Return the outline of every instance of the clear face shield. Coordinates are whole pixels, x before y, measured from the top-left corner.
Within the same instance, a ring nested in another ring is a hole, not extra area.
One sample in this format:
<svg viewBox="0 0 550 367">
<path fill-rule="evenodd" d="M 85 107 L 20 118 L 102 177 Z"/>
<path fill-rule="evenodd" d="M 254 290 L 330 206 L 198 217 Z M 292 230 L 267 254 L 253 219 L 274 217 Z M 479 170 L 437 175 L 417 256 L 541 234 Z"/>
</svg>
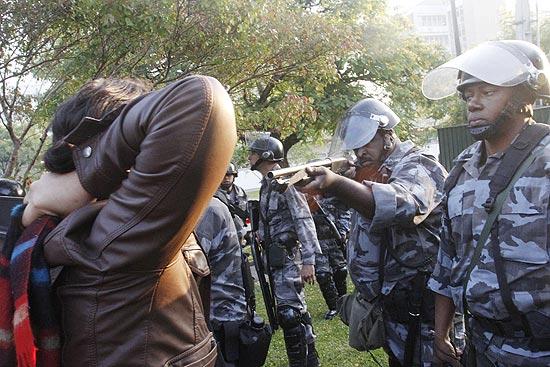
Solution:
<svg viewBox="0 0 550 367">
<path fill-rule="evenodd" d="M 362 147 L 370 142 L 376 134 L 379 128 L 384 128 L 389 124 L 390 120 L 387 116 L 372 114 L 368 117 L 362 114 L 355 114 L 351 113 L 346 115 L 338 124 L 333 135 L 329 152 L 329 157 L 345 157 L 354 161 L 356 160 L 354 150 Z"/>
<path fill-rule="evenodd" d="M 451 60 L 431 71 L 423 78 L 422 91 L 425 97 L 432 100 L 438 100 L 456 93 L 456 89 L 459 82 L 459 71 L 464 72 L 486 83 L 502 87 L 513 87 L 537 77 L 539 72 L 526 56 L 507 46 L 496 42 L 487 42 L 476 47 Z"/>
</svg>

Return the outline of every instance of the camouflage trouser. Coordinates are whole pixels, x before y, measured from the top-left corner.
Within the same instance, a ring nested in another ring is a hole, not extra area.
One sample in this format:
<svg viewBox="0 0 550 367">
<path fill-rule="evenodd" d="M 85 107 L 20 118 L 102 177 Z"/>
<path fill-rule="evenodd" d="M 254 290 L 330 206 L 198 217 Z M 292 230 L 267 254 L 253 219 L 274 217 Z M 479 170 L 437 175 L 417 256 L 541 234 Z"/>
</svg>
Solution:
<svg viewBox="0 0 550 367">
<path fill-rule="evenodd" d="M 272 276 L 274 281 L 274 291 L 277 304 L 278 307 L 285 305 L 291 306 L 299 310 L 303 314 L 307 312 L 307 306 L 305 301 L 304 286 L 300 273 L 302 267 L 302 263 L 300 251 L 298 247 L 294 247 L 293 252 L 293 256 L 286 256 L 282 268 L 277 268 L 271 267 Z M 306 340 L 308 344 L 314 342 L 315 338 L 311 325 L 306 325 Z"/>
<path fill-rule="evenodd" d="M 340 269 L 346 266 L 346 261 L 337 241 L 333 239 L 329 239 L 325 240 L 321 240 L 319 241 L 322 252 L 322 254 L 316 254 L 315 265 L 316 274 L 327 273 L 333 273 L 335 270 Z"/>
<path fill-rule="evenodd" d="M 422 323 L 420 335 L 416 339 L 416 344 L 414 350 L 414 366 L 428 367 L 432 366 L 433 357 L 433 353 L 434 334 L 433 325 L 429 325 Z M 405 347 L 408 333 L 408 325 L 392 322 L 385 319 L 385 327 L 387 347 L 388 347 L 396 358 L 403 364 Z"/>
</svg>

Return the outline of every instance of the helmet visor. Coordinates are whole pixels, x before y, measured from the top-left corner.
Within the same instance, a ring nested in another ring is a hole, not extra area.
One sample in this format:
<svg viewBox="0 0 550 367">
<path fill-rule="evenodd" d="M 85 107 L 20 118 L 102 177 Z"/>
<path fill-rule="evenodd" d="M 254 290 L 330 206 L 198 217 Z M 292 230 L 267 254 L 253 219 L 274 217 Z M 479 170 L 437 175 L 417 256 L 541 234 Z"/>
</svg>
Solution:
<svg viewBox="0 0 550 367">
<path fill-rule="evenodd" d="M 489 42 L 476 47 L 453 59 L 438 67 L 430 72 L 424 77 L 422 85 L 422 91 L 425 97 L 434 100 L 442 99 L 455 93 L 459 81 L 458 76 L 459 71 L 466 73 L 486 83 L 503 87 L 511 87 L 522 83 L 528 80 L 530 75 L 537 71 L 528 58 L 518 52 L 511 50 L 496 42 Z"/>
<path fill-rule="evenodd" d="M 331 146 L 329 152 L 329 156 L 332 157 L 341 156 L 348 151 L 357 149 L 369 143 L 374 137 L 380 125 L 380 122 L 361 115 L 354 115 L 352 114 L 345 117 L 340 121 L 336 129 L 331 142 Z M 379 116 L 383 118 L 387 116 Z"/>
</svg>

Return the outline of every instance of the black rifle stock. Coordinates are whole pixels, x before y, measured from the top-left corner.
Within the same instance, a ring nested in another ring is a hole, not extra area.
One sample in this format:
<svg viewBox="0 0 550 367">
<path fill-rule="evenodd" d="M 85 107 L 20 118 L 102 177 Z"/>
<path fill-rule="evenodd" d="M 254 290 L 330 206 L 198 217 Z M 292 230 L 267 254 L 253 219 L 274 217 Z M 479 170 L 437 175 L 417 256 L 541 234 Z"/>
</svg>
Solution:
<svg viewBox="0 0 550 367">
<path fill-rule="evenodd" d="M 269 322 L 273 330 L 278 329 L 278 324 L 276 314 L 276 303 L 274 293 L 274 284 L 272 276 L 269 270 L 269 260 L 266 249 L 263 247 L 258 238 L 257 232 L 259 227 L 259 202 L 256 200 L 248 200 L 248 211 L 250 215 L 251 234 L 250 238 L 251 238 L 250 244 L 255 268 L 257 273 L 260 286 Z M 267 259 L 267 272 L 264 265 L 263 258 L 264 253 Z"/>
</svg>

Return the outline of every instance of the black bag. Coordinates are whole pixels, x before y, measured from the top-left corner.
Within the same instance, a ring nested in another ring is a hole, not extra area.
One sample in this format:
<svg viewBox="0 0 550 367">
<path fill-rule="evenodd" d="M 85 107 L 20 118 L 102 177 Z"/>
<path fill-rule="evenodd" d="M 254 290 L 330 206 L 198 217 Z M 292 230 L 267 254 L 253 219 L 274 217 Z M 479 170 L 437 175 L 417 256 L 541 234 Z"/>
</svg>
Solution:
<svg viewBox="0 0 550 367">
<path fill-rule="evenodd" d="M 214 330 L 219 347 L 219 353 L 216 367 L 226 367 L 238 365 L 240 367 L 259 367 L 265 364 L 273 332 L 269 324 L 265 324 L 264 320 L 259 316 L 255 316 L 251 319 L 248 315 L 243 321 L 232 321 L 220 323 L 214 325 Z"/>
<path fill-rule="evenodd" d="M 273 332 L 269 324 L 266 324 L 262 318 L 258 316 L 256 316 L 252 319 L 247 318 L 240 326 L 239 335 L 240 340 L 239 347 L 239 367 L 256 367 L 263 366 L 266 360 Z"/>
</svg>

